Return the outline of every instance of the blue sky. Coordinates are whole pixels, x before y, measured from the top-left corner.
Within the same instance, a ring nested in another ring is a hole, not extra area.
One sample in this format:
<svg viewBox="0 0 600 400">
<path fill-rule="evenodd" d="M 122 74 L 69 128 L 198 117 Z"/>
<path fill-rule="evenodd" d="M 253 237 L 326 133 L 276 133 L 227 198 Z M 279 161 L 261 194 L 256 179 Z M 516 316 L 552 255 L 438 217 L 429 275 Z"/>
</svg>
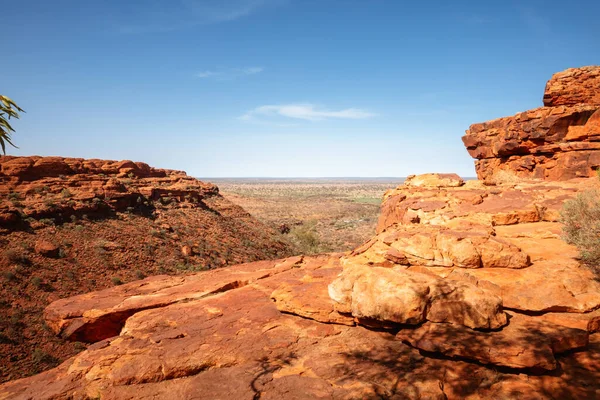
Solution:
<svg viewBox="0 0 600 400">
<path fill-rule="evenodd" d="M 28 112 L 13 125 L 18 132 L 12 137 L 20 149 L 8 149 L 12 155 L 52 155 L 144 161 L 154 166 L 186 170 L 190 175 L 208 177 L 405 176 L 412 173 L 456 172 L 464 176 L 474 176 L 473 164 L 460 139 L 468 125 L 540 106 L 545 82 L 555 72 L 578 66 L 600 64 L 600 1 L 513 1 L 491 2 L 474 1 L 312 0 L 94 0 L 0 0 L 3 42 L 0 93 L 9 96 Z"/>
</svg>

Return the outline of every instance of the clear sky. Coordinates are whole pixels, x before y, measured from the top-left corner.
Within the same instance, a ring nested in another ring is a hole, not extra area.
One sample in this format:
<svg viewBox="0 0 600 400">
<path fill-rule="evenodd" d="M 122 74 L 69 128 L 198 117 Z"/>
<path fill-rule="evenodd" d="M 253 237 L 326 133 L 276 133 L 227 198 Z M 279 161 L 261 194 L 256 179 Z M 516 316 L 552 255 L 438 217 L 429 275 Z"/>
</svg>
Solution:
<svg viewBox="0 0 600 400">
<path fill-rule="evenodd" d="M 464 176 L 474 176 L 473 162 L 459 140 L 469 125 L 541 106 L 545 82 L 555 72 L 578 66 L 600 64 L 600 1 L 523 1 L 271 0 L 0 0 L 2 35 L 0 93 L 12 98 L 28 112 L 15 125 L 13 140 L 20 148 L 7 150 L 14 155 L 52 155 L 144 161 L 154 166 L 186 170 L 190 175 L 206 177 L 236 177 L 399 176 L 428 172 L 456 172 Z"/>
</svg>

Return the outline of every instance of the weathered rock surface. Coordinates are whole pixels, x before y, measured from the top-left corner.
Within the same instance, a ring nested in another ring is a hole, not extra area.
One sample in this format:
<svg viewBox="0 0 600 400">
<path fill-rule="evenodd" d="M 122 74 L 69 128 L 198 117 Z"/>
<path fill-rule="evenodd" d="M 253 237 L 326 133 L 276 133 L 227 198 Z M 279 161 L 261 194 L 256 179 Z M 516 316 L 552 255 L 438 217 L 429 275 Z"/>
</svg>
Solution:
<svg viewBox="0 0 600 400">
<path fill-rule="evenodd" d="M 546 85 L 543 100 L 545 106 L 553 106 L 583 104 L 587 104 L 600 105 L 600 66 L 588 66 L 579 68 L 571 68 L 553 75 Z"/>
<path fill-rule="evenodd" d="M 407 265 L 438 266 L 466 268 L 523 268 L 530 265 L 529 257 L 516 246 L 483 232 L 472 232 L 453 230 L 438 226 L 416 225 L 410 225 L 396 228 L 385 234 L 380 234 L 373 246 L 378 245 L 381 258 L 400 264 Z"/>
<path fill-rule="evenodd" d="M 407 177 L 404 183 L 406 186 L 419 187 L 455 187 L 462 186 L 464 183 L 463 179 L 456 174 L 450 174 L 428 173 L 429 174 L 413 175 Z"/>
<path fill-rule="evenodd" d="M 175 276 L 154 276 L 142 280 L 97 292 L 90 293 L 59 300 L 47 307 L 44 314 L 47 325 L 63 338 L 76 341 L 95 342 L 118 335 L 127 319 L 132 315 L 143 310 L 164 307 L 168 305 L 202 298 L 236 288 L 245 286 L 252 282 L 292 268 L 302 263 L 302 257 L 293 257 L 276 264 L 268 261 L 237 265 L 229 269 L 219 269 L 199 275 Z"/>
<path fill-rule="evenodd" d="M 483 363 L 513 368 L 528 368 L 548 370 L 554 370 L 556 366 L 555 354 L 586 347 L 588 343 L 588 331 L 576 329 L 529 320 L 525 317 L 518 315 L 512 315 L 508 326 L 499 331 L 491 332 L 485 332 L 472 330 L 460 325 L 427 323 L 415 329 L 403 329 L 398 333 L 397 337 L 424 351 L 441 354 L 452 357 L 459 357 L 476 360 Z"/>
<path fill-rule="evenodd" d="M 501 346 L 497 339 L 479 339 L 484 333 L 464 328 L 460 331 L 469 341 L 460 342 L 461 347 L 495 345 L 494 362 L 519 366 L 533 364 L 541 369 L 561 362 L 561 369 L 551 374 L 531 375 L 500 372 L 476 363 L 446 358 L 431 358 L 403 342 L 402 333 L 420 331 L 403 329 L 399 334 L 343 324 L 318 321 L 325 313 L 312 319 L 305 306 L 300 307 L 303 318 L 294 314 L 294 301 L 283 301 L 291 312 L 280 312 L 276 293 L 290 292 L 281 288 L 298 287 L 305 283 L 319 288 L 313 308 L 322 303 L 325 311 L 333 309 L 322 294 L 326 289 L 325 283 L 342 270 L 336 258 L 320 257 L 271 262 L 272 272 L 265 263 L 256 263 L 215 271 L 222 273 L 231 272 L 232 276 L 222 275 L 223 283 L 257 276 L 245 286 L 227 288 L 222 292 L 135 312 L 126 321 L 118 336 L 102 340 L 57 368 L 35 376 L 0 385 L 0 399 L 96 398 L 135 399 L 189 399 L 198 397 L 247 399 L 259 398 L 323 398 L 334 399 L 391 398 L 485 399 L 492 398 L 594 398 L 600 373 L 594 351 L 555 356 L 565 350 L 583 345 L 586 337 L 581 331 L 558 328 L 551 325 L 538 336 L 528 336 L 541 342 L 529 342 L 522 355 L 510 351 L 526 334 L 505 335 L 511 346 Z M 151 301 L 155 291 L 145 292 L 129 287 L 130 298 L 138 302 Z M 309 292 L 300 291 L 283 298 L 297 297 L 300 305 L 308 303 Z M 217 279 L 210 272 L 191 275 L 196 281 Z M 111 289 L 118 301 L 126 296 L 120 287 Z M 110 292 L 98 293 L 98 304 L 109 300 Z M 446 342 L 452 342 L 457 332 L 447 330 Z M 427 322 L 424 326 L 444 327 L 451 325 Z M 93 310 L 93 294 L 84 300 Z M 444 336 L 438 335 L 434 339 L 438 347 Z M 597 349 L 597 340 L 592 338 L 591 348 Z M 510 324 L 500 332 L 518 326 Z M 524 362 L 530 356 L 538 362 Z"/>
<path fill-rule="evenodd" d="M 374 267 L 363 265 L 346 266 L 341 276 L 329 285 L 329 295 L 336 303 L 336 309 L 342 313 L 348 313 L 359 319 L 415 325 L 426 321 L 456 323 L 472 328 L 489 329 L 499 328 L 506 324 L 507 318 L 502 309 L 502 299 L 467 282 L 460 282 L 442 279 L 434 275 L 424 274 L 403 269 Z"/>
<path fill-rule="evenodd" d="M 562 204 L 576 195 L 579 188 L 597 185 L 596 179 L 579 180 L 560 182 L 523 182 L 517 185 L 486 186 L 479 182 L 469 181 L 463 187 L 430 189 L 402 186 L 387 193 L 382 207 L 377 236 L 341 260 L 343 265 L 361 264 L 386 267 L 403 266 L 414 270 L 418 268 L 448 279 L 470 282 L 501 297 L 504 307 L 527 312 L 588 313 L 600 307 L 600 285 L 589 270 L 578 265 L 576 249 L 560 239 L 561 226 L 557 221 Z M 424 203 L 436 203 L 437 207 L 419 207 Z M 489 247 L 497 242 L 503 247 Z M 439 236 L 447 236 L 440 243 Z M 406 218 L 411 215 L 417 218 Z"/>
<path fill-rule="evenodd" d="M 512 116 L 472 125 L 463 137 L 463 141 L 470 155 L 477 160 L 475 164 L 478 178 L 492 183 L 515 180 L 519 178 L 532 178 L 550 180 L 567 180 L 572 178 L 593 176 L 600 165 L 600 123 L 600 67 L 586 67 L 579 69 L 571 69 L 555 75 L 547 84 L 544 99 L 545 107 L 527 111 Z"/>
</svg>

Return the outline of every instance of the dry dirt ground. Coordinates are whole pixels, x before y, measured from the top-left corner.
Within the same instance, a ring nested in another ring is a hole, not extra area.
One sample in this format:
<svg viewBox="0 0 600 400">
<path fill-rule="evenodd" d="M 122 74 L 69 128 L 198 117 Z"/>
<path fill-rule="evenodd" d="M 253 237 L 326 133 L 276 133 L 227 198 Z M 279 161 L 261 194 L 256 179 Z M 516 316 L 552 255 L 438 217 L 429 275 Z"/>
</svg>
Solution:
<svg viewBox="0 0 600 400">
<path fill-rule="evenodd" d="M 293 245 L 296 253 L 313 254 L 325 252 L 338 252 L 350 250 L 368 240 L 374 235 L 382 197 L 386 190 L 394 188 L 403 183 L 403 178 L 356 178 L 352 179 L 209 179 L 220 188 L 220 193 L 226 198 L 240 206 L 262 222 L 276 229 L 286 226 L 290 228 L 289 233 L 282 233 L 283 238 Z"/>
</svg>

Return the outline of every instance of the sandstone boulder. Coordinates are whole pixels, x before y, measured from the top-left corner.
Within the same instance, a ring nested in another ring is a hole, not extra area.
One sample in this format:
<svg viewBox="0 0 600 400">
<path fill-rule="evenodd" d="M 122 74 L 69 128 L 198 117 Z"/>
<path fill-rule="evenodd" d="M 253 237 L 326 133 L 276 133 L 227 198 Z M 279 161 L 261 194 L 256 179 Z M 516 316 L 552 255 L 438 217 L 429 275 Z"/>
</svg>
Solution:
<svg viewBox="0 0 600 400">
<path fill-rule="evenodd" d="M 455 187 L 462 186 L 465 182 L 456 174 L 449 174 L 431 173 L 427 173 L 429 174 L 413 175 L 407 177 L 404 183 L 405 186 L 420 187 L 431 187 L 435 188 L 444 187 Z"/>
<path fill-rule="evenodd" d="M 349 313 L 359 319 L 414 325 L 421 323 L 426 320 L 438 322 L 453 322 L 473 328 L 494 329 L 503 326 L 506 322 L 506 316 L 502 310 L 502 299 L 467 282 L 446 281 L 435 276 L 404 270 L 356 265 L 345 268 L 340 277 L 329 285 L 329 295 L 336 303 L 336 309 L 342 313 Z"/>
<path fill-rule="evenodd" d="M 437 226 L 416 224 L 407 226 L 398 226 L 381 234 L 366 246 L 354 251 L 349 259 L 355 258 L 361 262 L 383 264 L 387 261 L 392 263 L 406 265 L 437 266 L 467 268 L 525 268 L 531 264 L 529 256 L 518 247 L 510 242 L 483 232 L 470 232 L 447 229 Z"/>
<path fill-rule="evenodd" d="M 34 248 L 35 252 L 43 256 L 48 257 L 55 258 L 59 257 L 60 253 L 60 246 L 45 240 L 40 240 L 35 243 Z"/>
</svg>

